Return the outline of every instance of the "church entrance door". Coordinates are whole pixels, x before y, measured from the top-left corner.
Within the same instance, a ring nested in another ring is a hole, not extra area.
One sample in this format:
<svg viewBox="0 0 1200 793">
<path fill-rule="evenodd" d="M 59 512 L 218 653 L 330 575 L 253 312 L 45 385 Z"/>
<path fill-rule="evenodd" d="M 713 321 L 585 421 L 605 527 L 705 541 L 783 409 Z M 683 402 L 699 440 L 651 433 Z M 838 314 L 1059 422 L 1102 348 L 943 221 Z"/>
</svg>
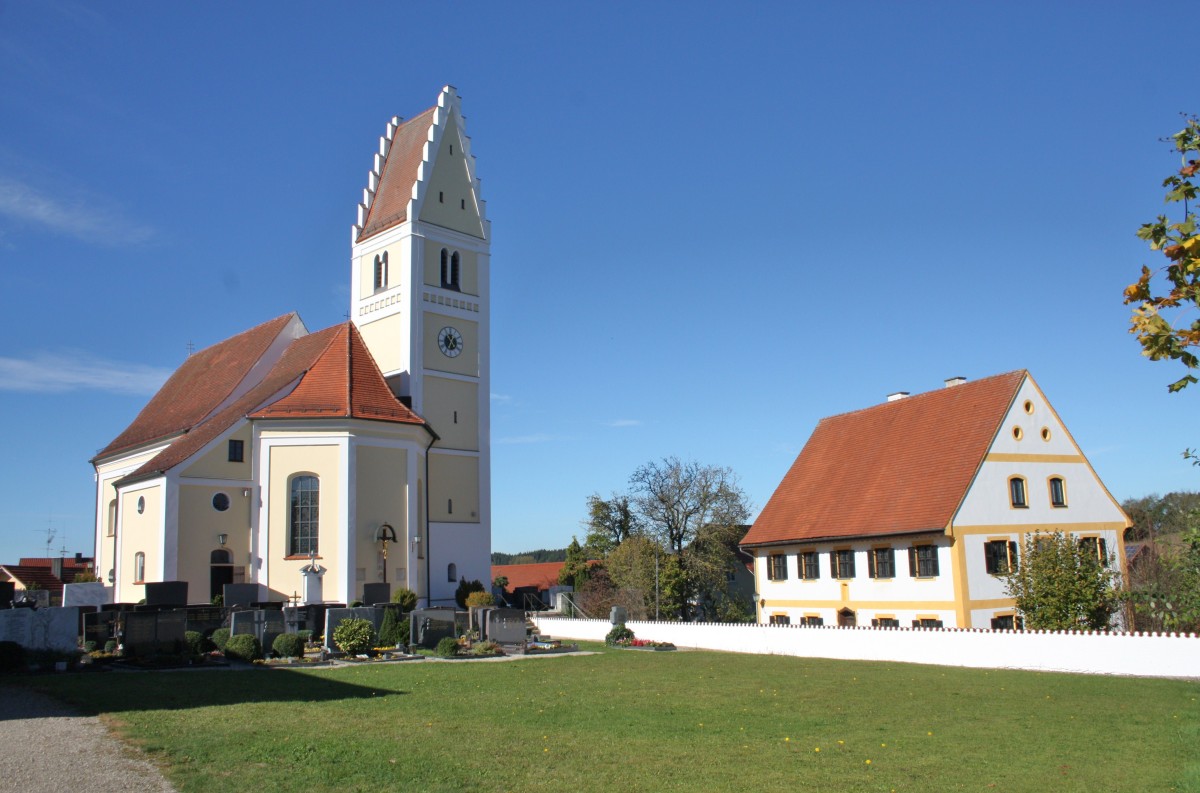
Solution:
<svg viewBox="0 0 1200 793">
<path fill-rule="evenodd" d="M 838 627 L 852 627 L 856 626 L 856 613 L 852 610 L 848 608 L 844 608 L 838 611 Z"/>
<path fill-rule="evenodd" d="M 226 549 L 218 549 L 211 552 L 210 557 L 210 599 L 222 594 L 224 585 L 233 583 L 233 576 L 232 553 Z"/>
</svg>

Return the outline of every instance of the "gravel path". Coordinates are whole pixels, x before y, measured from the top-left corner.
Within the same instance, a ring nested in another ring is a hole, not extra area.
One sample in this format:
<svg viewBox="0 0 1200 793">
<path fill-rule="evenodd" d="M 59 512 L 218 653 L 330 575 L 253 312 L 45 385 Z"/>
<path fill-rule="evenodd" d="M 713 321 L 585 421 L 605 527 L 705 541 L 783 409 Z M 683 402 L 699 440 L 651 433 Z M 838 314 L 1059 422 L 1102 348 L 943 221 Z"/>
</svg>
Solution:
<svg viewBox="0 0 1200 793">
<path fill-rule="evenodd" d="M 80 716 L 65 706 L 40 694 L 16 687 L 0 687 L 0 788 L 27 793 L 174 793 L 174 789 L 156 768 L 136 752 L 113 737 L 97 717 Z"/>
</svg>

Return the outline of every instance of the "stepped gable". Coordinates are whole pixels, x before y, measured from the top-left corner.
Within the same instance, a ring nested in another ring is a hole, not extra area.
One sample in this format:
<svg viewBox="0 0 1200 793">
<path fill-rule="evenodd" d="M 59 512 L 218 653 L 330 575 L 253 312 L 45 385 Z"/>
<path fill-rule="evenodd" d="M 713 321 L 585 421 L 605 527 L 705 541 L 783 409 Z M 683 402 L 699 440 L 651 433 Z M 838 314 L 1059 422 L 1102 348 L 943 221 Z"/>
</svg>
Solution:
<svg viewBox="0 0 1200 793">
<path fill-rule="evenodd" d="M 376 155 L 376 165 L 368 176 L 368 186 L 364 191 L 356 241 L 361 241 L 406 221 L 420 167 L 425 158 L 425 145 L 428 141 L 437 108 L 435 105 L 403 124 L 397 117 L 388 125 L 386 133 L 380 140 L 380 153 Z"/>
<path fill-rule="evenodd" d="M 823 418 L 742 542 L 746 546 L 846 537 L 872 536 L 946 530 L 992 443 L 1028 372 L 1020 370 L 888 402 L 864 410 Z"/>
<path fill-rule="evenodd" d="M 192 429 L 200 423 L 229 397 L 245 379 L 273 342 L 295 316 L 294 312 L 276 318 L 193 354 L 178 368 L 127 428 L 95 456 L 92 461 L 151 442 L 164 440 Z"/>
</svg>

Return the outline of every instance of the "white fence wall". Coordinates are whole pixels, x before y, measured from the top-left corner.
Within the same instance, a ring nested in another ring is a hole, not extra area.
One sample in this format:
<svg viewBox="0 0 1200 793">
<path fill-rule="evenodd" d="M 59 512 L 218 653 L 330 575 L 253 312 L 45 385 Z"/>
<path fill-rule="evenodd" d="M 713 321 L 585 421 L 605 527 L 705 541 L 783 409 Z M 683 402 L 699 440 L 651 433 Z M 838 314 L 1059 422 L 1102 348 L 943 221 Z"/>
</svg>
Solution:
<svg viewBox="0 0 1200 793">
<path fill-rule="evenodd" d="M 966 667 L 1160 677 L 1200 677 L 1200 635 L 1184 634 L 1014 632 L 971 629 L 849 628 L 743 624 L 631 621 L 626 624 L 641 639 L 670 642 L 679 647 L 737 652 L 851 660 L 888 661 Z M 608 621 L 532 616 L 540 633 L 570 639 L 602 641 L 612 626 Z"/>
</svg>

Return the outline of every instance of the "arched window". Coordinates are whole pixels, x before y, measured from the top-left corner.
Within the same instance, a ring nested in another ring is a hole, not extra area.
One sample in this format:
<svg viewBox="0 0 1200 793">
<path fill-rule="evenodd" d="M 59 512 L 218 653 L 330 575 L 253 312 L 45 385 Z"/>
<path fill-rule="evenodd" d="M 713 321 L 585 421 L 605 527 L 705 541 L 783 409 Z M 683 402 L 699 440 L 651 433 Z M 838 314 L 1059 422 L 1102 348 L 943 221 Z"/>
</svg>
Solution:
<svg viewBox="0 0 1200 793">
<path fill-rule="evenodd" d="M 457 290 L 460 288 L 460 255 L 456 250 L 451 257 L 450 279 L 448 284 L 449 288 Z"/>
<path fill-rule="evenodd" d="M 1017 476 L 1009 478 L 1010 500 L 1012 508 L 1027 508 L 1028 506 L 1026 495 L 1026 483 L 1024 478 Z"/>
<path fill-rule="evenodd" d="M 289 544 L 289 554 L 293 556 L 305 556 L 318 551 L 319 507 L 319 479 L 314 475 L 298 475 L 292 479 L 290 487 Z"/>
<path fill-rule="evenodd" d="M 380 255 L 376 255 L 374 259 L 374 289 L 378 290 L 386 288 L 388 283 L 388 253 L 385 252 Z"/>
<path fill-rule="evenodd" d="M 142 583 L 145 579 L 145 554 L 142 552 L 136 552 L 134 558 L 134 583 Z"/>
<path fill-rule="evenodd" d="M 457 569 L 455 563 L 450 563 L 447 568 L 447 578 L 449 582 L 453 583 L 457 581 Z"/>
<path fill-rule="evenodd" d="M 440 279 L 442 287 L 446 287 L 449 282 L 449 253 L 447 249 L 443 248 L 440 254 Z"/>
<path fill-rule="evenodd" d="M 117 501 L 114 499 L 109 502 L 107 516 L 107 530 L 106 534 L 110 537 L 115 536 L 116 531 Z"/>
<path fill-rule="evenodd" d="M 1051 477 L 1048 482 L 1051 506 L 1057 508 L 1062 508 L 1067 506 L 1065 494 L 1065 486 L 1063 477 Z"/>
<path fill-rule="evenodd" d="M 210 552 L 210 564 L 232 564 L 232 554 L 230 550 L 226 549 L 216 549 Z"/>
</svg>

